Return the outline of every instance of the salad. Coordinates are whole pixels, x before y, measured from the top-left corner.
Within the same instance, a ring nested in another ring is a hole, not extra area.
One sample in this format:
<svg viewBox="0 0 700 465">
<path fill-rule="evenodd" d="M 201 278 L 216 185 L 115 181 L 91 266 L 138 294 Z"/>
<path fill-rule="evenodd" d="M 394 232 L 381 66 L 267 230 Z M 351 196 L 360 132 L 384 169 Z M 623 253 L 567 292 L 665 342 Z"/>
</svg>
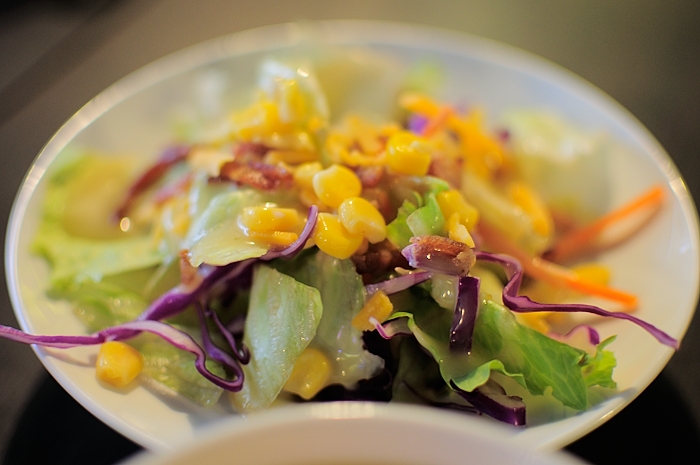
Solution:
<svg viewBox="0 0 700 465">
<path fill-rule="evenodd" d="M 100 345 L 95 374 L 100 382 L 119 389 L 137 382 L 155 382 L 204 407 L 228 401 L 242 414 L 267 408 L 280 401 L 319 401 L 345 399 L 415 402 L 484 414 L 514 425 L 526 425 L 529 398 L 543 397 L 574 412 L 588 409 L 598 397 L 615 393 L 615 356 L 608 348 L 615 336 L 604 339 L 581 315 L 623 319 L 644 329 L 661 343 L 678 349 L 678 341 L 632 314 L 638 305 L 636 296 L 610 286 L 611 270 L 594 261 L 596 254 L 633 236 L 663 205 L 664 189 L 655 185 L 630 203 L 600 212 L 606 183 L 591 175 L 592 194 L 583 199 L 571 192 L 567 178 L 594 173 L 605 159 L 607 137 L 587 132 L 549 113 L 535 110 L 509 112 L 496 127 L 488 127 L 481 109 L 440 101 L 420 89 L 406 87 L 397 95 L 394 115 L 332 115 L 323 89 L 311 68 L 270 61 L 262 64 L 257 92 L 248 106 L 237 109 L 218 127 L 188 128 L 152 162 L 88 151 L 63 154 L 48 181 L 43 217 L 32 248 L 51 265 L 49 295 L 69 302 L 90 335 L 42 336 L 0 326 L 0 335 L 21 342 L 59 348 Z"/>
</svg>

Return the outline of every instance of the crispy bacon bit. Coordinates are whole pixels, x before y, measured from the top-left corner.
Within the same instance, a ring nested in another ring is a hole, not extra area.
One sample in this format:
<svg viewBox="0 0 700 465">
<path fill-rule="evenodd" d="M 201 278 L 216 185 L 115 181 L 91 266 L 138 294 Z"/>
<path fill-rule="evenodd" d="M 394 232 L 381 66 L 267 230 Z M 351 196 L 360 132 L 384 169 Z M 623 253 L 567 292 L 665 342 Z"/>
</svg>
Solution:
<svg viewBox="0 0 700 465">
<path fill-rule="evenodd" d="M 384 166 L 380 165 L 372 165 L 368 166 L 361 166 L 357 168 L 356 173 L 361 182 L 363 188 L 373 188 L 378 186 L 382 179 L 385 172 Z"/>
<path fill-rule="evenodd" d="M 403 249 L 402 253 L 408 261 L 409 265 L 415 268 L 422 268 L 431 271 L 460 276 L 466 276 L 476 260 L 473 250 L 463 243 L 445 237 L 434 235 L 430 235 L 411 238 L 411 244 Z"/>
<path fill-rule="evenodd" d="M 187 146 L 173 146 L 164 150 L 158 160 L 135 181 L 129 189 L 126 196 L 116 211 L 114 217 L 117 222 L 126 217 L 137 197 L 160 180 L 173 166 L 185 160 L 190 152 L 191 147 Z"/>
<path fill-rule="evenodd" d="M 240 184 L 247 185 L 261 190 L 265 190 L 269 191 L 281 188 L 290 188 L 293 184 L 293 174 L 280 166 L 270 165 L 260 162 L 255 162 L 241 163 L 236 160 L 231 162 L 225 163 L 221 168 L 220 174 L 221 178 L 230 180 Z"/>
<path fill-rule="evenodd" d="M 395 216 L 395 212 L 392 208 L 391 202 L 388 194 L 385 189 L 377 188 L 368 188 L 363 190 L 362 196 L 372 204 L 376 208 L 377 208 L 384 218 L 387 219 L 391 218 Z"/>
<path fill-rule="evenodd" d="M 188 190 L 192 186 L 193 177 L 191 173 L 188 173 L 173 184 L 165 186 L 154 194 L 154 201 L 156 205 L 161 205 L 170 199 Z"/>
<path fill-rule="evenodd" d="M 180 256 L 180 260 L 179 264 L 181 280 L 182 285 L 189 289 L 193 289 L 200 285 L 203 279 L 202 276 L 198 273 L 198 269 L 190 264 L 189 257 L 188 259 L 189 251 L 187 250 L 181 250 L 179 254 Z"/>
<path fill-rule="evenodd" d="M 381 275 L 398 267 L 406 268 L 407 264 L 406 259 L 402 256 L 400 250 L 395 247 L 390 241 L 386 240 L 376 244 L 369 244 L 367 250 L 362 254 L 354 254 L 351 258 L 359 274 L 376 276 Z"/>
<path fill-rule="evenodd" d="M 428 174 L 445 180 L 453 187 L 457 189 L 459 188 L 461 184 L 463 168 L 462 169 L 463 161 L 462 157 L 453 157 L 441 152 L 436 152 L 433 156 Z"/>
<path fill-rule="evenodd" d="M 271 148 L 259 143 L 247 142 L 243 142 L 236 145 L 233 149 L 233 154 L 236 160 L 240 162 L 261 161 L 270 149 Z"/>
</svg>

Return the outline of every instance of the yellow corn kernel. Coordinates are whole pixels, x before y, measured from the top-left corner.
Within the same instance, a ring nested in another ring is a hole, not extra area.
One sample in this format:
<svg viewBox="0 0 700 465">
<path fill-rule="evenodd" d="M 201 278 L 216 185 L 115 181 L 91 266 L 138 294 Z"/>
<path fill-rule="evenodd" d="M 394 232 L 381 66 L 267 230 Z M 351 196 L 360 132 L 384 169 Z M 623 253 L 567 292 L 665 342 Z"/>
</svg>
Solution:
<svg viewBox="0 0 700 465">
<path fill-rule="evenodd" d="M 460 217 L 459 213 L 455 212 L 448 218 L 447 225 L 448 237 L 453 240 L 459 242 L 463 243 L 472 248 L 476 246 L 471 235 L 465 225 L 460 222 Z"/>
<path fill-rule="evenodd" d="M 381 213 L 368 201 L 360 197 L 353 197 L 344 200 L 338 208 L 338 216 L 342 224 L 349 233 L 363 236 L 371 243 L 377 243 L 383 241 L 386 237 L 386 223 Z"/>
<path fill-rule="evenodd" d="M 143 357 L 136 349 L 122 342 L 116 341 L 109 341 L 102 344 L 96 362 L 96 376 L 99 380 L 117 387 L 124 387 L 134 380 L 140 373 L 143 367 Z"/>
<path fill-rule="evenodd" d="M 572 267 L 572 269 L 578 276 L 581 280 L 601 285 L 609 285 L 611 273 L 607 266 L 596 263 L 585 263 Z"/>
<path fill-rule="evenodd" d="M 431 161 L 431 155 L 426 143 L 425 139 L 407 131 L 402 131 L 391 136 L 387 142 L 386 148 L 387 156 L 387 165 L 392 171 L 402 174 L 420 176 L 427 174 Z"/>
<path fill-rule="evenodd" d="M 247 232 L 247 236 L 256 242 L 264 243 L 270 246 L 289 246 L 297 240 L 299 236 L 295 232 L 275 231 L 255 231 L 249 230 Z"/>
<path fill-rule="evenodd" d="M 239 112 L 235 113 L 231 116 L 231 120 L 234 136 L 244 140 L 258 140 L 264 137 L 267 137 L 284 130 L 285 128 L 280 119 L 277 107 L 274 103 L 267 101 L 261 101 Z"/>
<path fill-rule="evenodd" d="M 252 207 L 245 207 L 242 212 L 239 219 L 240 225 L 251 231 L 258 232 L 289 231 L 293 231 L 297 230 L 300 224 L 300 219 L 297 210 L 290 208 L 284 208 L 264 206 L 256 206 Z"/>
<path fill-rule="evenodd" d="M 339 219 L 336 215 L 328 213 L 319 213 L 313 235 L 314 241 L 318 248 L 327 254 L 340 259 L 348 258 L 356 252 L 362 244 L 363 240 L 363 236 L 349 233 L 341 223 Z"/>
<path fill-rule="evenodd" d="M 393 312 L 393 304 L 385 293 L 380 290 L 373 294 L 360 311 L 353 319 L 351 323 L 354 328 L 364 331 L 370 331 L 375 329 L 374 323 L 370 322 L 370 318 L 373 317 L 382 324 Z"/>
<path fill-rule="evenodd" d="M 362 188 L 361 182 L 355 173 L 351 170 L 341 165 L 336 164 L 315 174 L 312 181 L 314 191 L 322 202 L 331 207 L 336 208 L 346 199 L 352 197 L 356 197 L 360 195 Z"/>
<path fill-rule="evenodd" d="M 313 190 L 313 176 L 324 169 L 320 162 L 310 162 L 308 163 L 303 163 L 296 168 L 293 175 L 295 184 L 300 188 L 306 190 Z"/>
<path fill-rule="evenodd" d="M 511 200 L 517 205 L 531 218 L 535 232 L 543 236 L 551 236 L 553 229 L 553 221 L 550 213 L 544 201 L 530 188 L 526 184 L 516 182 L 511 184 L 508 190 L 508 194 Z"/>
<path fill-rule="evenodd" d="M 331 373 L 331 363 L 327 356 L 319 350 L 312 347 L 307 347 L 296 361 L 291 374 L 284 386 L 284 390 L 296 394 L 306 400 L 313 398 L 319 391 L 325 387 Z"/>
<path fill-rule="evenodd" d="M 384 165 L 386 162 L 386 154 L 382 152 L 378 154 L 367 155 L 357 150 L 348 150 L 343 148 L 338 152 L 341 161 L 345 164 L 352 167 L 363 166 L 367 166 Z"/>
<path fill-rule="evenodd" d="M 547 320 L 547 318 L 550 314 L 550 312 L 538 312 L 536 313 L 514 313 L 515 317 L 518 322 L 535 330 L 541 333 L 546 334 L 550 331 L 550 325 Z"/>
<path fill-rule="evenodd" d="M 452 189 L 451 190 L 443 191 L 436 195 L 437 202 L 444 217 L 449 219 L 454 213 L 458 213 L 459 217 L 459 222 L 465 226 L 469 230 L 473 229 L 477 223 L 479 218 L 479 213 L 477 209 L 466 201 L 459 191 Z"/>
</svg>

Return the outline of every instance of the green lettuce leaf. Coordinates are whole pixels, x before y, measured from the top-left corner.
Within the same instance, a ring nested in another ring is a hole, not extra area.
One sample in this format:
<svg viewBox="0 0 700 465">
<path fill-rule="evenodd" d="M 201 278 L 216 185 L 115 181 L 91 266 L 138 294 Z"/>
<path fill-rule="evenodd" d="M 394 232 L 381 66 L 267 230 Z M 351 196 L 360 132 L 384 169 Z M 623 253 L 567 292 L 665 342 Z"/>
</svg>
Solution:
<svg viewBox="0 0 700 465">
<path fill-rule="evenodd" d="M 600 357 L 590 361 L 590 365 L 584 364 L 585 352 L 554 340 L 517 322 L 511 311 L 491 301 L 483 301 L 475 324 L 473 349 L 470 355 L 450 351 L 448 342 L 452 312 L 437 305 L 423 294 L 418 296 L 413 311 L 396 312 L 391 318 L 407 318 L 408 326 L 417 340 L 432 356 L 438 362 L 443 379 L 448 383 L 453 380 L 460 388 L 470 391 L 484 384 L 489 378 L 491 372 L 495 371 L 510 377 L 523 386 L 532 394 L 541 395 L 550 389 L 553 396 L 565 405 L 581 411 L 588 407 L 587 387 L 594 384 L 606 385 L 605 376 L 610 375 L 610 355 L 600 352 Z M 588 380 L 584 379 L 584 368 L 588 366 Z"/>
<path fill-rule="evenodd" d="M 144 365 L 142 374 L 166 386 L 182 396 L 199 405 L 207 407 L 215 405 L 223 392 L 223 389 L 215 385 L 201 375 L 195 367 L 195 356 L 188 352 L 176 348 L 159 337 L 149 334 L 142 334 L 128 342 L 141 352 L 144 359 Z M 208 359 L 206 363 L 207 368 L 215 374 L 222 377 L 226 376 L 224 369 L 220 364 Z M 190 327 L 178 327 L 198 340 L 200 333 L 198 328 Z"/>
<path fill-rule="evenodd" d="M 231 395 L 234 405 L 241 411 L 254 411 L 268 407 L 277 397 L 288 378 L 297 359 L 315 336 L 323 313 L 323 308 L 319 291 L 296 280 L 266 265 L 258 265 L 254 271 L 248 314 L 245 325 L 243 342 L 251 350 L 251 359 L 249 364 L 243 366 L 245 379 L 242 390 Z"/>
<path fill-rule="evenodd" d="M 372 378 L 383 366 L 383 359 L 365 350 L 361 331 L 352 326 L 351 321 L 364 305 L 364 285 L 351 260 L 343 260 L 332 257 L 320 251 L 310 251 L 289 262 L 275 261 L 278 268 L 301 282 L 318 290 L 322 299 L 324 312 L 312 345 L 327 354 L 333 354 L 333 369 L 327 384 L 341 384 L 350 389 L 354 388 L 359 380 Z"/>
<path fill-rule="evenodd" d="M 250 258 L 256 258 L 265 254 L 269 248 L 255 244 L 249 239 L 238 224 L 238 218 L 245 207 L 263 204 L 264 200 L 261 194 L 251 189 L 247 189 L 223 193 L 213 198 L 207 208 L 191 227 L 187 237 L 184 242 L 184 246 L 189 252 L 190 262 L 194 267 L 206 263 L 212 265 L 224 265 Z"/>
<path fill-rule="evenodd" d="M 410 239 L 413 235 L 413 234 L 407 223 L 407 219 L 410 214 L 416 211 L 417 205 L 408 200 L 404 200 L 404 201 L 400 208 L 398 209 L 396 218 L 387 225 L 387 239 L 398 248 L 402 249 L 410 244 Z"/>
<path fill-rule="evenodd" d="M 606 346 L 615 340 L 616 336 L 611 336 L 596 346 L 596 353 L 594 357 L 587 357 L 582 368 L 584 379 L 587 386 L 600 386 L 606 388 L 616 388 L 617 384 L 612 378 L 613 371 L 616 366 L 616 359 L 612 351 L 604 350 Z"/>
<path fill-rule="evenodd" d="M 148 237 L 140 236 L 128 237 L 117 240 L 102 240 L 82 238 L 69 235 L 57 225 L 45 222 L 40 228 L 32 245 L 32 251 L 36 254 L 45 257 L 51 264 L 50 282 L 52 287 L 64 287 L 68 281 L 79 282 L 89 280 L 97 283 L 105 277 L 130 271 L 153 267 L 161 263 L 164 257 L 154 246 L 153 241 Z"/>
</svg>

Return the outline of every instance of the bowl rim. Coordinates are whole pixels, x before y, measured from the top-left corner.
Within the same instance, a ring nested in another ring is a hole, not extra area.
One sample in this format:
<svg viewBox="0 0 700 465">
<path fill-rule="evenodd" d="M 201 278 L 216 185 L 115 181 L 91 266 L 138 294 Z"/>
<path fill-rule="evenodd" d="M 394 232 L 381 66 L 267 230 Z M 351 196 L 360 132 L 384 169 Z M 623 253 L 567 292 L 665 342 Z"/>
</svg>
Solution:
<svg viewBox="0 0 700 465">
<path fill-rule="evenodd" d="M 625 131 L 634 136 L 664 173 L 690 227 L 692 248 L 695 252 L 694 271 L 694 306 L 698 303 L 700 282 L 697 278 L 700 255 L 697 209 L 684 181 L 673 161 L 660 144 L 639 120 L 610 96 L 586 80 L 563 67 L 533 53 L 483 37 L 444 28 L 410 23 L 370 20 L 323 20 L 312 23 L 324 31 L 331 44 L 351 43 L 355 45 L 379 44 L 408 45 L 427 51 L 438 51 L 473 57 L 530 75 L 553 81 L 584 97 L 607 114 L 613 115 Z M 5 250 L 6 278 L 14 313 L 23 330 L 31 331 L 32 325 L 22 308 L 16 264 L 22 218 L 33 192 L 49 166 L 64 147 L 94 120 L 125 99 L 140 91 L 183 72 L 239 54 L 282 49 L 299 40 L 302 34 L 299 23 L 280 23 L 244 30 L 205 41 L 166 55 L 126 75 L 95 96 L 61 126 L 40 151 L 29 169 L 13 202 L 6 233 Z M 157 439 L 147 436 L 131 425 L 126 425 L 107 410 L 88 399 L 82 398 L 82 394 L 39 347 L 32 346 L 40 361 L 57 381 L 88 410 L 115 430 L 151 449 L 164 450 L 170 447 Z M 668 348 L 659 359 L 659 367 L 646 371 L 636 384 L 637 391 L 623 393 L 606 413 L 576 429 L 577 434 L 561 434 L 535 446 L 543 450 L 558 449 L 598 427 L 625 407 L 659 374 L 674 353 Z M 694 313 L 692 309 L 686 316 L 679 339 L 684 336 Z"/>
</svg>

